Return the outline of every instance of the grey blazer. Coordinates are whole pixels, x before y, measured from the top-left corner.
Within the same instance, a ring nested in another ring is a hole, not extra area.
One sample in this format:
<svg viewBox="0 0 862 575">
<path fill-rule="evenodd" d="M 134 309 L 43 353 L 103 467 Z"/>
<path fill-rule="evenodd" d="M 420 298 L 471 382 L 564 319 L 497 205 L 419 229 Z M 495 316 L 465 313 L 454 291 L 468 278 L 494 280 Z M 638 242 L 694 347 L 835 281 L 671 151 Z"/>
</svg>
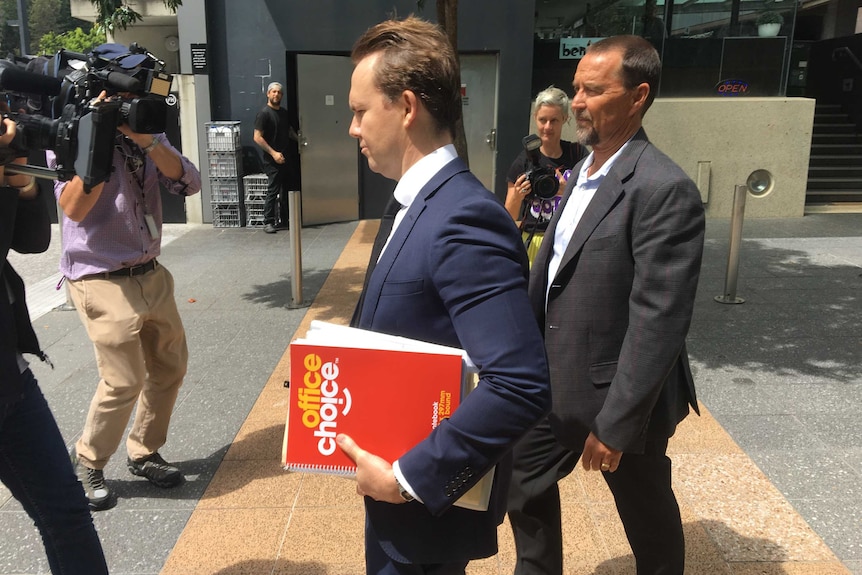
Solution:
<svg viewBox="0 0 862 575">
<path fill-rule="evenodd" d="M 553 404 L 550 423 L 561 444 L 579 453 L 590 430 L 608 446 L 627 452 L 642 453 L 645 441 L 670 437 L 691 406 L 697 411 L 696 396 L 684 341 L 690 324 L 700 268 L 704 233 L 704 212 L 700 195 L 691 179 L 670 159 L 649 142 L 643 128 L 637 132 L 600 185 L 573 234 L 545 301 L 547 273 L 557 221 L 574 189 L 576 178 L 571 178 L 532 268 L 529 288 L 532 307 L 544 334 L 551 376 Z"/>
</svg>

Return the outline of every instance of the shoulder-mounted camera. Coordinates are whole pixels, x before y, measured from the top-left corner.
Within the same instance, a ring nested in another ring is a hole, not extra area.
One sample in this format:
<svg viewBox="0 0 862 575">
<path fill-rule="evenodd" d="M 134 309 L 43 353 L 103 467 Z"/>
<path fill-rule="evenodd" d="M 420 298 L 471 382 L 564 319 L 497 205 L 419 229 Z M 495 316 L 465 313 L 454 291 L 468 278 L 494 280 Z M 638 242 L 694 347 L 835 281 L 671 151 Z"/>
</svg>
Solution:
<svg viewBox="0 0 862 575">
<path fill-rule="evenodd" d="M 112 153 L 117 127 L 125 123 L 136 133 L 160 133 L 166 131 L 168 97 L 173 77 L 164 71 L 165 63 L 136 43 L 126 46 L 111 43 L 101 45 L 87 54 L 61 50 L 51 58 L 45 56 L 0 60 L 0 88 L 10 105 L 9 117 L 15 120 L 17 127 L 16 137 L 10 149 L 0 150 L 0 165 L 34 150 L 51 150 L 55 152 L 57 169 L 51 170 L 34 166 L 8 166 L 10 171 L 66 181 L 77 174 L 83 181 L 86 189 L 109 179 L 113 168 Z M 107 100 L 95 103 L 96 98 L 104 91 L 111 97 Z"/>
</svg>

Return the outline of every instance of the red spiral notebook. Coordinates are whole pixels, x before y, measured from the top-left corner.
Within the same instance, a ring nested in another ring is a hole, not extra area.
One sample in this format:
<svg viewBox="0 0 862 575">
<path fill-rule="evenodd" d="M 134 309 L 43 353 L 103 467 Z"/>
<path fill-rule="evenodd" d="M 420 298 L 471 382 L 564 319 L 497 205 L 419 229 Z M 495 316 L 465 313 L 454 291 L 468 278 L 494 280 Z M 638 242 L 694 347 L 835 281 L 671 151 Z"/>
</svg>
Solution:
<svg viewBox="0 0 862 575">
<path fill-rule="evenodd" d="M 355 476 L 356 466 L 335 444 L 336 433 L 347 433 L 364 449 L 392 462 L 422 440 L 457 408 L 461 400 L 476 384 L 475 370 L 463 350 L 321 322 L 314 321 L 306 336 L 290 344 L 290 380 L 288 413 L 282 452 L 282 463 L 287 470 Z M 455 504 L 480 511 L 487 508 L 493 475 L 493 470 Z"/>
</svg>

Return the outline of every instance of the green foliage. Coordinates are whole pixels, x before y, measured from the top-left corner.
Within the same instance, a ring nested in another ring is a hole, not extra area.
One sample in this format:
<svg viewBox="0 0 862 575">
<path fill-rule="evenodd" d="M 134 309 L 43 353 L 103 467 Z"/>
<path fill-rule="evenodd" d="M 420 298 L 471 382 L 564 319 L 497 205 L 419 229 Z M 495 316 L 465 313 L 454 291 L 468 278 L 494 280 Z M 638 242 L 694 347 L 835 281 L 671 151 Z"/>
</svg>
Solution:
<svg viewBox="0 0 862 575">
<path fill-rule="evenodd" d="M 55 34 L 50 32 L 42 36 L 39 43 L 39 54 L 52 54 L 61 49 L 65 49 L 76 52 L 87 53 L 95 47 L 107 41 L 105 33 L 99 27 L 94 25 L 89 32 L 85 32 L 79 27 L 67 32 L 60 34 Z"/>
<path fill-rule="evenodd" d="M 20 45 L 18 32 L 17 28 L 7 24 L 8 21 L 16 21 L 18 17 L 16 0 L 0 0 L 0 58 L 4 58 L 9 54 L 13 53 L 17 54 L 20 52 L 19 45 Z"/>
<path fill-rule="evenodd" d="M 90 0 L 97 12 L 96 19 L 96 23 L 104 31 L 111 32 L 117 29 L 126 29 L 131 25 L 142 20 L 142 16 L 132 8 L 124 3 L 123 0 Z M 163 0 L 166 7 L 170 10 L 175 13 L 178 7 L 182 5 L 182 0 Z"/>
<path fill-rule="evenodd" d="M 40 51 L 42 37 L 46 35 L 53 37 L 59 36 L 78 27 L 89 28 L 88 22 L 71 18 L 70 0 L 27 0 L 26 7 L 30 43 L 26 50 L 29 55 Z M 16 0 L 0 0 L 0 57 L 5 57 L 10 54 L 20 55 L 20 39 L 18 26 L 9 26 L 8 21 L 16 22 L 18 18 L 18 8 Z"/>
<path fill-rule="evenodd" d="M 756 25 L 771 24 L 783 24 L 783 19 L 782 15 L 778 12 L 769 10 L 771 11 L 765 11 L 759 14 L 756 21 Z"/>
<path fill-rule="evenodd" d="M 55 35 L 60 35 L 81 27 L 87 28 L 91 25 L 83 20 L 74 19 L 71 15 L 70 0 L 28 0 L 28 20 L 30 39 L 30 53 L 38 52 L 42 42 L 42 37 L 48 34 Z"/>
</svg>

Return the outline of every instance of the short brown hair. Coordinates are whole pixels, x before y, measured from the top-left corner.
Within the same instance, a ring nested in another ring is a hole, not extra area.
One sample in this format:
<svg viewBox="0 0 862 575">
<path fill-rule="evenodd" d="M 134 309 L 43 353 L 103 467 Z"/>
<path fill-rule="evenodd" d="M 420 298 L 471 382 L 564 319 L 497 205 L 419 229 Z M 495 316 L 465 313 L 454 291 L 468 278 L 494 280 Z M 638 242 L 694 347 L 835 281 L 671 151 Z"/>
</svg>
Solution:
<svg viewBox="0 0 862 575">
<path fill-rule="evenodd" d="M 605 53 L 613 51 L 618 51 L 622 53 L 622 81 L 626 88 L 631 90 L 643 83 L 647 83 L 649 87 L 649 92 L 642 112 L 642 116 L 651 105 L 657 93 L 659 80 L 661 72 L 661 60 L 654 46 L 648 41 L 640 36 L 630 35 L 619 35 L 606 38 L 590 45 L 587 49 L 587 53 Z"/>
<path fill-rule="evenodd" d="M 369 28 L 357 41 L 352 50 L 351 58 L 355 64 L 369 55 L 380 53 L 380 57 L 375 66 L 375 85 L 393 102 L 406 90 L 414 92 L 432 116 L 438 131 L 448 131 L 454 135 L 454 126 L 461 114 L 460 75 L 458 60 L 451 45 L 442 30 L 436 25 L 412 16 L 402 20 L 388 20 Z"/>
</svg>

